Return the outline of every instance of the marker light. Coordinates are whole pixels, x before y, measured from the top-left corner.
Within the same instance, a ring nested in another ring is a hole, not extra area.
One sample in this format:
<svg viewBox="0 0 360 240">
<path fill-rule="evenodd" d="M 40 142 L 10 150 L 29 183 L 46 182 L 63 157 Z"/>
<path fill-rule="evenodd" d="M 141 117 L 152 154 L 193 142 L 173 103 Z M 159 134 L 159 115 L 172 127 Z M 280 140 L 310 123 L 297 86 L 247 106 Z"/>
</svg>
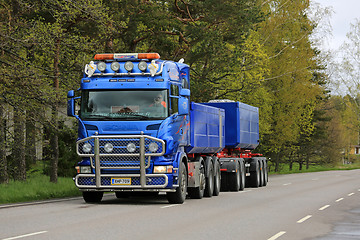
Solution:
<svg viewBox="0 0 360 240">
<path fill-rule="evenodd" d="M 98 70 L 102 72 L 104 72 L 106 68 L 106 63 L 104 62 L 99 62 L 97 65 Z"/>
<path fill-rule="evenodd" d="M 147 68 L 147 63 L 144 61 L 140 61 L 138 65 L 139 70 L 143 72 L 145 72 Z"/>
<path fill-rule="evenodd" d="M 160 59 L 160 55 L 157 53 L 139 53 L 138 55 L 138 59 Z"/>
<path fill-rule="evenodd" d="M 127 146 L 127 150 L 131 153 L 132 153 L 136 151 L 136 147 L 134 143 L 129 143 Z"/>
<path fill-rule="evenodd" d="M 112 62 L 111 65 L 111 69 L 115 72 L 117 72 L 120 68 L 120 64 L 117 62 Z"/>
<path fill-rule="evenodd" d="M 127 61 L 124 66 L 127 71 L 130 72 L 133 70 L 134 66 L 134 65 L 131 61 Z"/>
<path fill-rule="evenodd" d="M 113 150 L 113 145 L 110 143 L 106 143 L 104 146 L 104 150 L 108 153 L 112 152 Z"/>
<path fill-rule="evenodd" d="M 151 142 L 149 145 L 149 150 L 154 153 L 158 150 L 158 144 L 154 142 Z"/>
<path fill-rule="evenodd" d="M 95 60 L 103 60 L 114 59 L 114 54 L 96 54 L 94 57 Z"/>
<path fill-rule="evenodd" d="M 103 54 L 96 54 L 94 57 L 95 60 L 110 60 L 115 59 L 124 61 L 125 60 L 147 59 L 160 59 L 160 55 L 157 53 L 107 53 Z"/>
</svg>

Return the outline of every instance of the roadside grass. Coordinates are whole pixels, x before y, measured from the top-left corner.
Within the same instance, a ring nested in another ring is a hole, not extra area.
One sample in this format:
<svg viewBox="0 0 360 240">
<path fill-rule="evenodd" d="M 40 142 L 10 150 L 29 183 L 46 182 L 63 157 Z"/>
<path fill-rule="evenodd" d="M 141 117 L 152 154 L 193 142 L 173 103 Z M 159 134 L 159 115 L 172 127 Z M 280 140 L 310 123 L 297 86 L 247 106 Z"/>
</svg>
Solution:
<svg viewBox="0 0 360 240">
<path fill-rule="evenodd" d="M 343 170 L 349 170 L 360 169 L 360 163 L 349 164 L 329 165 L 310 165 L 308 170 L 304 164 L 302 170 L 299 170 L 299 165 L 298 163 L 294 163 L 292 169 L 293 170 L 289 170 L 289 166 L 284 164 L 280 167 L 280 171 L 276 172 L 274 171 L 274 167 L 270 166 L 270 169 L 269 174 L 273 175 L 278 174 L 290 174 L 297 173 L 316 172 L 326 171 Z"/>
<path fill-rule="evenodd" d="M 76 188 L 72 178 L 66 178 L 58 177 L 58 183 L 51 183 L 48 176 L 42 175 L 36 175 L 28 178 L 25 182 L 15 181 L 10 181 L 9 184 L 0 184 L 0 204 L 16 203 L 50 199 L 79 196 L 81 195 L 80 191 Z"/>
</svg>

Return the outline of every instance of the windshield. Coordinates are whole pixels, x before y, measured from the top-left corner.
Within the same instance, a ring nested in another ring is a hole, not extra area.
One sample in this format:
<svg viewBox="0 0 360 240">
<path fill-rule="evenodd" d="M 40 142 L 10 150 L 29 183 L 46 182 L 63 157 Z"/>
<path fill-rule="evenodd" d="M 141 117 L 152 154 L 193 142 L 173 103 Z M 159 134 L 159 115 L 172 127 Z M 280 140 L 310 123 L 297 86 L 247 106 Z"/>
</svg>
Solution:
<svg viewBox="0 0 360 240">
<path fill-rule="evenodd" d="M 110 90 L 98 91 L 92 91 L 86 90 L 82 92 L 80 118 L 88 120 L 144 120 L 165 119 L 168 115 L 168 105 L 167 90 L 151 90 L 147 91 L 141 90 L 130 90 L 114 91 Z"/>
</svg>

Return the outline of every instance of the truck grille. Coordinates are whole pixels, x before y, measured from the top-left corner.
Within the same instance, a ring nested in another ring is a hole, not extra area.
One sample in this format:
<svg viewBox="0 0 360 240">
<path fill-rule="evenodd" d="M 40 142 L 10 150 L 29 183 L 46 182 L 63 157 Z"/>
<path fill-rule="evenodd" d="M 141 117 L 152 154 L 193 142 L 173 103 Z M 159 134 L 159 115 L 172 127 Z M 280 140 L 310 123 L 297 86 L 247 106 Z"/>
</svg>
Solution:
<svg viewBox="0 0 360 240">
<path fill-rule="evenodd" d="M 99 155 L 100 167 L 102 169 L 140 169 L 140 156 L 142 151 L 143 153 L 145 169 L 150 166 L 150 156 L 160 156 L 164 154 L 165 150 L 165 144 L 162 140 L 148 136 L 142 135 L 138 135 L 136 136 L 95 136 L 83 139 L 77 142 L 77 152 L 80 157 L 90 157 L 92 167 L 95 167 L 95 153 Z M 98 147 L 96 146 L 95 141 L 98 141 Z M 143 144 L 141 144 L 141 138 L 143 138 Z M 153 147 L 152 152 L 150 147 Z M 155 147 L 156 151 L 154 151 L 154 145 Z"/>
</svg>

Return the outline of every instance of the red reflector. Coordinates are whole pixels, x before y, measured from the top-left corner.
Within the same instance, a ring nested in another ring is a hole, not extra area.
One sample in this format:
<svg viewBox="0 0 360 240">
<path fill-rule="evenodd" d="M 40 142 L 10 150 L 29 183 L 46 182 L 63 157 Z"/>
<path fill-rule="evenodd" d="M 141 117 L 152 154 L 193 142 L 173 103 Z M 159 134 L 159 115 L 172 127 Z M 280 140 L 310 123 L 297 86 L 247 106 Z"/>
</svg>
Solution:
<svg viewBox="0 0 360 240">
<path fill-rule="evenodd" d="M 138 55 L 138 59 L 160 59 L 160 55 L 157 53 L 139 53 Z"/>
<path fill-rule="evenodd" d="M 94 57 L 95 60 L 103 60 L 114 59 L 114 54 L 96 54 Z"/>
<path fill-rule="evenodd" d="M 220 169 L 220 171 L 227 171 L 227 169 Z"/>
</svg>

